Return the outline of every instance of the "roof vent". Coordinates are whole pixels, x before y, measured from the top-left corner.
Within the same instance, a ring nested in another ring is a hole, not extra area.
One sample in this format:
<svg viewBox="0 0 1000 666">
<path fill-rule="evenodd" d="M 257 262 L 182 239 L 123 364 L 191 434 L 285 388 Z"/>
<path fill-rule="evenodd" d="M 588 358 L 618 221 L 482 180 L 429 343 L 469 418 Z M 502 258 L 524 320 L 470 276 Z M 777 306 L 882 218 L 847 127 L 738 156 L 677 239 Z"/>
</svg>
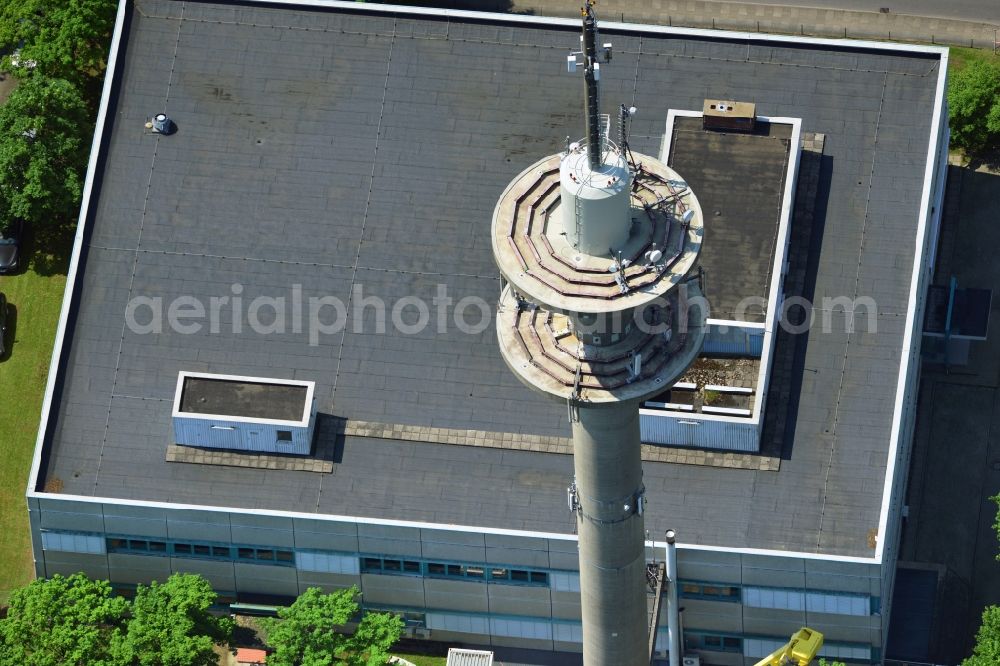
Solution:
<svg viewBox="0 0 1000 666">
<path fill-rule="evenodd" d="M 703 125 L 705 129 L 747 131 L 753 131 L 755 127 L 756 116 L 754 103 L 706 99 L 703 106 Z"/>
<path fill-rule="evenodd" d="M 177 126 L 166 114 L 160 113 L 153 117 L 152 124 L 152 129 L 156 132 L 165 135 L 170 135 L 176 132 Z"/>
</svg>

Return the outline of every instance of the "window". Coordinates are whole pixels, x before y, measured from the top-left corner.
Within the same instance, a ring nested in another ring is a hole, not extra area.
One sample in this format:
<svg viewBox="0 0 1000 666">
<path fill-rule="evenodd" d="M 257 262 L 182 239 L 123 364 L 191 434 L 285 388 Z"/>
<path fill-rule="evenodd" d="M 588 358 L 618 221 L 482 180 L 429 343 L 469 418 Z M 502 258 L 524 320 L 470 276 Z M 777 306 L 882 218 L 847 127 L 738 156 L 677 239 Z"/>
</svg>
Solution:
<svg viewBox="0 0 1000 666">
<path fill-rule="evenodd" d="M 466 564 L 435 562 L 423 562 L 416 560 L 405 560 L 372 556 L 365 556 L 353 561 L 360 563 L 360 567 L 363 572 L 380 574 L 407 575 L 451 578 L 499 583 L 511 583 L 548 586 L 549 574 L 545 572 L 508 568 L 504 566 L 489 566 L 478 564 Z M 299 553 L 299 557 L 314 556 L 306 553 Z"/>
<path fill-rule="evenodd" d="M 355 575 L 360 572 L 359 559 L 355 556 L 303 551 L 296 554 L 296 567 L 303 571 L 311 571 L 329 573 L 350 574 Z"/>
<path fill-rule="evenodd" d="M 736 602 L 740 601 L 740 588 L 736 586 L 731 586 L 707 583 L 681 582 L 680 593 L 681 597 L 717 601 L 729 601 Z"/>
<path fill-rule="evenodd" d="M 42 531 L 41 536 L 43 550 L 96 554 L 104 554 L 110 546 L 104 538 L 98 535 L 92 535 L 68 532 L 48 531 Z"/>
<path fill-rule="evenodd" d="M 276 430 L 276 438 L 277 442 L 281 442 L 292 443 L 292 432 L 287 430 Z"/>
<path fill-rule="evenodd" d="M 110 537 L 104 539 L 94 536 L 89 538 L 98 539 L 98 546 L 105 544 L 109 552 L 121 552 L 137 554 L 207 558 L 232 561 L 234 559 L 295 566 L 295 553 L 290 550 L 278 550 L 271 548 L 257 548 L 249 546 L 235 547 L 221 544 L 173 542 L 167 541 Z M 353 563 L 358 561 L 352 558 Z"/>
<path fill-rule="evenodd" d="M 728 636 L 720 634 L 705 634 L 685 632 L 684 642 L 686 649 L 695 650 L 703 650 L 721 652 L 742 652 L 743 645 L 741 637 L 733 636 Z"/>
</svg>

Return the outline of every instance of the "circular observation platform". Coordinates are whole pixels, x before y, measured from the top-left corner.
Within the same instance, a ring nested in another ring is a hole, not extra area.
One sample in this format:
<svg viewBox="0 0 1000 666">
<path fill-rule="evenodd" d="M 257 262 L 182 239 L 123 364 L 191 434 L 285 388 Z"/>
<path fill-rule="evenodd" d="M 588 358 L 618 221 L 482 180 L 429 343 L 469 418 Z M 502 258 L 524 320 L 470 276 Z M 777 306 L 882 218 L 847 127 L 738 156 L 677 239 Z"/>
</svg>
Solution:
<svg viewBox="0 0 1000 666">
<path fill-rule="evenodd" d="M 526 385 L 547 395 L 580 405 L 609 406 L 625 401 L 645 399 L 663 391 L 685 372 L 700 352 L 706 330 L 707 309 L 698 305 L 702 295 L 696 281 L 691 281 L 664 297 L 662 301 L 644 308 L 636 316 L 644 319 L 625 326 L 627 332 L 614 344 L 597 346 L 585 343 L 574 331 L 568 316 L 518 299 L 509 285 L 502 291 L 497 318 L 497 335 L 502 356 L 515 375 Z M 641 355 L 638 375 L 634 371 L 636 354 Z"/>
<path fill-rule="evenodd" d="M 655 158 L 635 153 L 634 157 L 639 167 L 632 178 L 630 196 L 630 227 L 627 239 L 621 247 L 609 248 L 603 256 L 587 254 L 573 247 L 564 228 L 561 206 L 560 164 L 565 154 L 560 153 L 543 158 L 520 173 L 508 186 L 499 199 L 492 219 L 492 241 L 495 259 L 502 274 L 518 294 L 548 309 L 565 313 L 614 313 L 640 307 L 672 290 L 694 267 L 703 242 L 704 230 L 702 211 L 695 195 L 677 173 Z M 648 257 L 651 250 L 659 250 L 659 258 L 652 262 Z M 623 266 L 619 271 L 615 262 L 619 255 Z"/>
</svg>

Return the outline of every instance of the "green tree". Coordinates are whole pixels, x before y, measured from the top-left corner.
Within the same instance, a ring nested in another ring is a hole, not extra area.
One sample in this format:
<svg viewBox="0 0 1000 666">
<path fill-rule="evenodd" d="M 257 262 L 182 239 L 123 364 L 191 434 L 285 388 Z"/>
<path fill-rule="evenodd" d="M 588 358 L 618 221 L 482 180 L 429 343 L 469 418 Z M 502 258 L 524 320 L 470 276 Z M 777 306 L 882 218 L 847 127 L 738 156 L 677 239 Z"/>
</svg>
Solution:
<svg viewBox="0 0 1000 666">
<path fill-rule="evenodd" d="M 969 152 L 976 152 L 989 147 L 1000 139 L 1000 65 L 985 60 L 971 63 L 953 76 L 948 86 L 947 97 L 950 117 L 951 143 Z"/>
<path fill-rule="evenodd" d="M 0 46 L 11 52 L 19 48 L 18 58 L 5 57 L 0 65 L 4 71 L 12 71 L 19 80 L 39 75 L 47 78 L 58 78 L 68 80 L 84 92 L 92 109 L 96 109 L 100 86 L 115 20 L 117 4 L 114 0 L 4 0 L 0 5 Z"/>
<path fill-rule="evenodd" d="M 116 641 L 113 651 L 123 664 L 143 666 L 214 666 L 219 662 L 213 650 L 213 645 L 229 643 L 234 623 L 227 617 L 220 618 L 211 614 L 209 610 L 218 597 L 207 581 L 198 575 L 173 574 L 162 585 L 155 582 L 138 588 L 124 634 Z"/>
<path fill-rule="evenodd" d="M 120 638 L 122 622 L 128 607 L 127 600 L 113 596 L 109 583 L 105 581 L 92 581 L 81 573 L 67 577 L 57 575 L 48 580 L 37 580 L 11 593 L 7 618 L 0 620 L 0 663 L 30 666 L 111 666 L 117 664 L 110 652 L 110 646 Z"/>
<path fill-rule="evenodd" d="M 20 82 L 0 109 L 0 227 L 14 218 L 21 218 L 45 228 L 72 221 L 80 203 L 85 169 L 93 126 L 85 103 L 74 86 L 65 80 L 31 77 Z"/>
<path fill-rule="evenodd" d="M 844 662 L 835 661 L 831 662 L 827 662 L 826 659 L 821 658 L 818 666 L 847 666 Z"/>
<path fill-rule="evenodd" d="M 973 650 L 973 654 L 962 662 L 962 666 L 993 666 L 1000 663 L 1000 606 L 987 606 L 983 612 L 981 625 L 976 634 L 976 640 Z M 998 506 L 998 511 L 995 515 L 993 527 L 1000 540 L 1000 494 L 988 498 Z M 1000 561 L 1000 553 L 995 557 Z"/>
<path fill-rule="evenodd" d="M 962 662 L 962 666 L 994 666 L 1000 663 L 1000 606 L 990 606 L 985 609 L 982 616 L 982 623 L 977 633 L 973 654 Z"/>
<path fill-rule="evenodd" d="M 358 587 L 353 587 L 325 595 L 319 588 L 309 588 L 290 606 L 279 611 L 279 620 L 267 623 L 267 643 L 274 651 L 268 658 L 268 664 L 276 666 L 326 666 L 337 663 L 353 666 L 380 666 L 386 663 L 389 650 L 402 633 L 403 621 L 397 616 L 385 613 L 366 613 L 352 636 L 343 634 L 345 627 L 359 612 Z"/>
</svg>

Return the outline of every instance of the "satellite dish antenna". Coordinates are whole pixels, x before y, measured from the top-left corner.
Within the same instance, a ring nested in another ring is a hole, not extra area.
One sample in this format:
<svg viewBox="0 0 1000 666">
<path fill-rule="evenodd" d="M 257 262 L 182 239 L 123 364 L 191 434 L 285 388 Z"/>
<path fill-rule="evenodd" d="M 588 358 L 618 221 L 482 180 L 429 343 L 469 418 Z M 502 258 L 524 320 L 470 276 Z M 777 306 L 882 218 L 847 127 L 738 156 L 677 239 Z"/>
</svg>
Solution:
<svg viewBox="0 0 1000 666">
<path fill-rule="evenodd" d="M 648 262 L 654 264 L 659 262 L 663 258 L 663 253 L 659 250 L 654 249 L 646 253 L 646 258 Z"/>
<path fill-rule="evenodd" d="M 580 143 L 578 142 L 574 142 L 569 145 L 569 150 L 572 152 L 576 152 L 580 147 Z"/>
<path fill-rule="evenodd" d="M 632 106 L 628 108 L 628 112 L 630 117 L 635 115 L 637 112 L 637 107 L 633 106 Z"/>
<path fill-rule="evenodd" d="M 695 215 L 694 209 L 688 209 L 683 215 L 681 219 L 682 223 L 686 224 L 690 223 Z"/>
</svg>

